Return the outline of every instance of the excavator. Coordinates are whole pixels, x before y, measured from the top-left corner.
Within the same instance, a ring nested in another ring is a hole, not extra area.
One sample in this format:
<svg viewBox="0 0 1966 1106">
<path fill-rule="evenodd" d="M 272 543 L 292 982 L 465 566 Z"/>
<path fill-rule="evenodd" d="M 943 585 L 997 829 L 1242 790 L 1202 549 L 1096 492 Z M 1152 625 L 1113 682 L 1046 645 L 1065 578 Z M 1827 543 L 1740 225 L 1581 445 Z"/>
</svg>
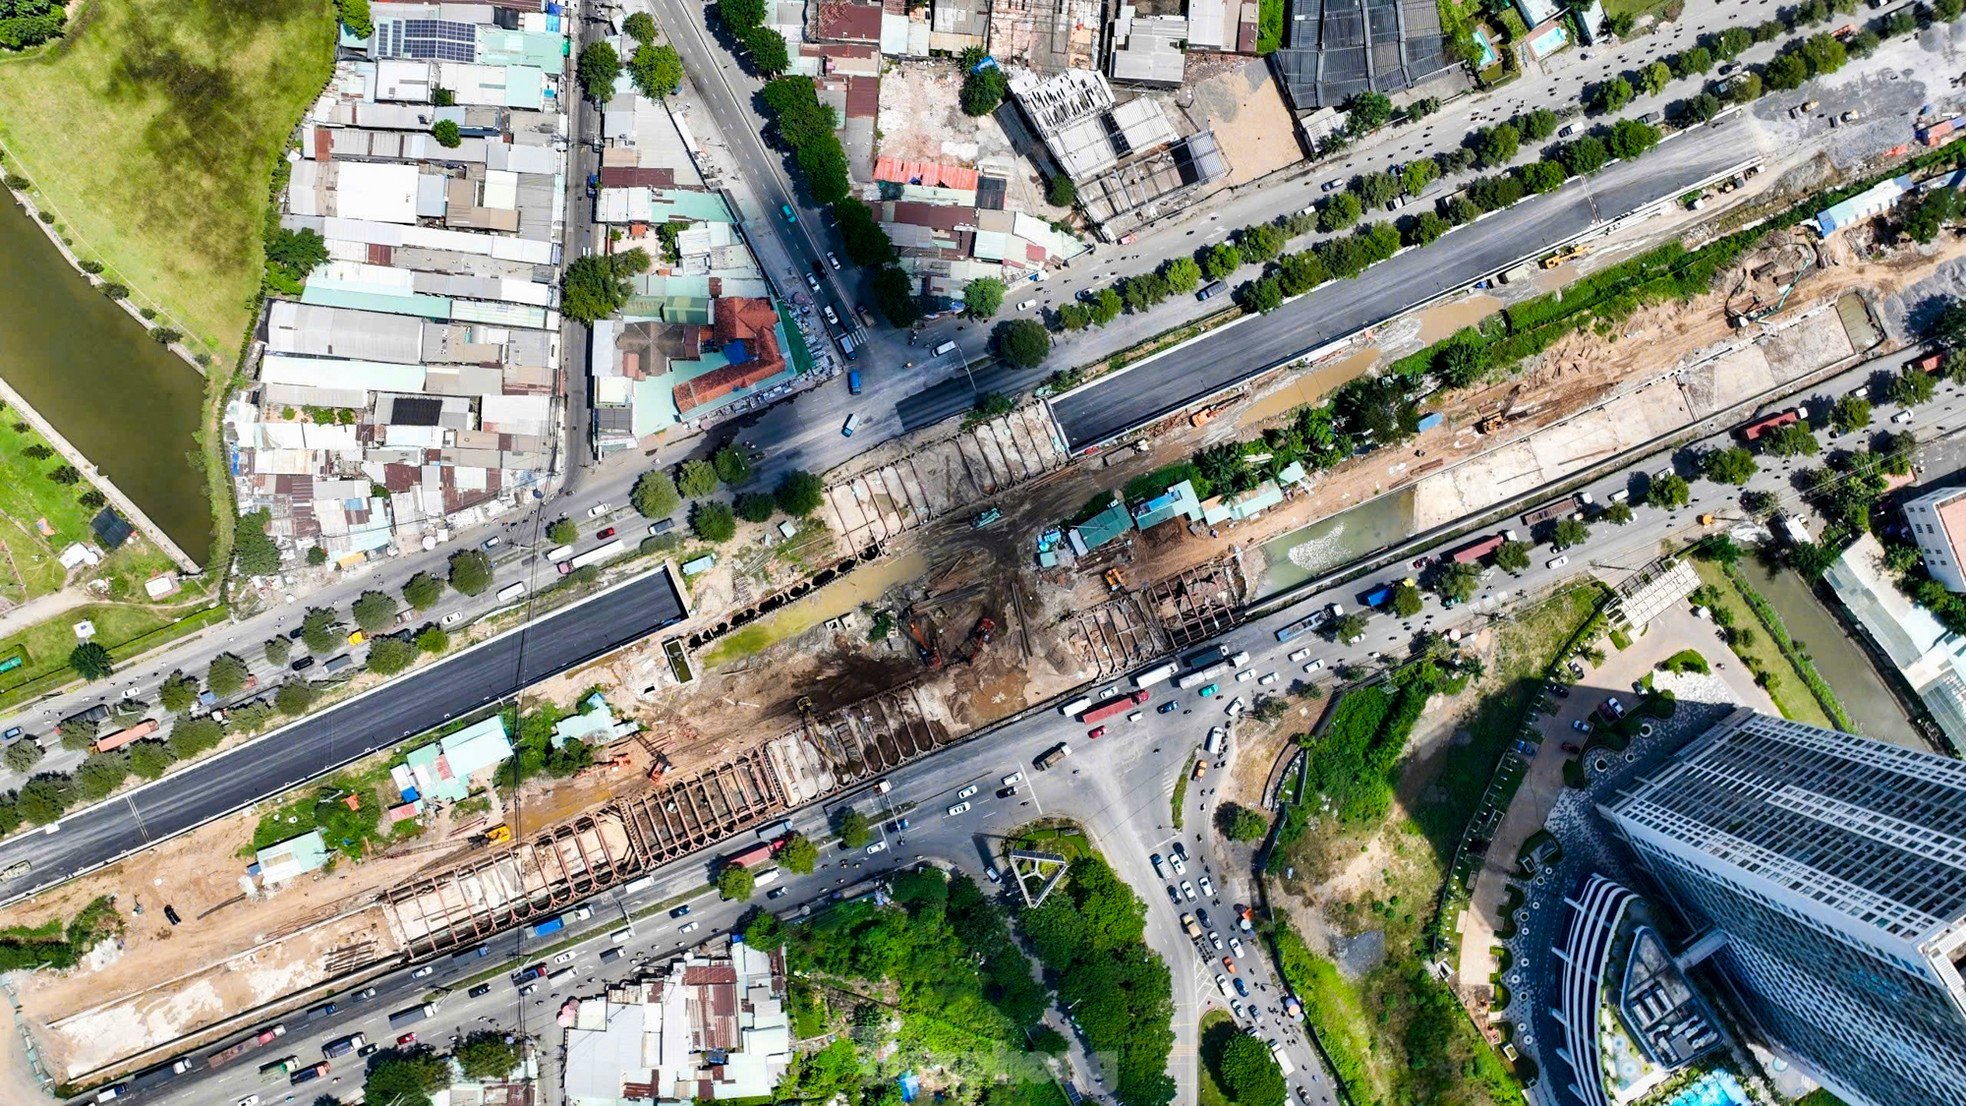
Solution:
<svg viewBox="0 0 1966 1106">
<path fill-rule="evenodd" d="M 980 617 L 961 646 L 957 649 L 952 659 L 952 663 L 965 664 L 972 662 L 993 639 L 997 628 L 993 619 L 985 615 Z"/>
<path fill-rule="evenodd" d="M 930 669 L 938 669 L 942 667 L 943 659 L 932 639 L 933 627 L 926 617 L 911 610 L 906 617 L 906 627 L 908 636 L 915 644 L 918 658 L 924 666 Z"/>
</svg>

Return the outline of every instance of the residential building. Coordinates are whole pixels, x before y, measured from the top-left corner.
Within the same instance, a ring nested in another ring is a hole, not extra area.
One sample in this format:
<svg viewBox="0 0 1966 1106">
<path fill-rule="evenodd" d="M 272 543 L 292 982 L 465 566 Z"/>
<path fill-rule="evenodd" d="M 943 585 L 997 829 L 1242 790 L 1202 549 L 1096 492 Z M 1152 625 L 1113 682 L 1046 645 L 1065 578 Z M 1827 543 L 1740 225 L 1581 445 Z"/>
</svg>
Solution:
<svg viewBox="0 0 1966 1106">
<path fill-rule="evenodd" d="M 392 769 L 392 778 L 404 803 L 410 804 L 419 814 L 428 801 L 459 802 L 470 795 L 474 778 L 495 768 L 511 756 L 512 748 L 501 716 L 496 715 L 409 751 L 404 763 Z"/>
<path fill-rule="evenodd" d="M 258 876 L 264 886 L 271 887 L 295 879 L 304 874 L 324 868 L 329 861 L 329 851 L 320 830 L 311 831 L 257 850 L 255 854 L 255 862 L 247 874 Z"/>
<path fill-rule="evenodd" d="M 1909 530 L 1920 551 L 1929 575 L 1953 592 L 1966 592 L 1966 567 L 1962 567 L 1962 549 L 1966 549 L 1966 488 L 1956 487 L 1937 490 L 1911 500 L 1904 505 L 1904 513 Z"/>
<path fill-rule="evenodd" d="M 1924 704 L 1953 748 L 1966 748 L 1966 638 L 1946 628 L 1932 613 L 1903 595 L 1883 567 L 1884 549 L 1877 539 L 1866 533 L 1850 545 L 1826 570 L 1823 578 L 1859 623 L 1874 647 L 1887 657 Z"/>
<path fill-rule="evenodd" d="M 1180 87 L 1185 76 L 1185 54 L 1183 46 L 1189 32 L 1189 20 L 1181 14 L 1145 15 L 1133 4 L 1118 5 L 1111 37 L 1109 72 L 1115 82 L 1169 88 Z"/>
<path fill-rule="evenodd" d="M 1664 767 L 1598 808 L 1642 861 L 1699 939 L 1746 1020 L 1770 1048 L 1855 1106 L 1966 1102 L 1966 885 L 1966 766 L 1951 759 L 1740 709 L 1688 744 Z"/>
</svg>

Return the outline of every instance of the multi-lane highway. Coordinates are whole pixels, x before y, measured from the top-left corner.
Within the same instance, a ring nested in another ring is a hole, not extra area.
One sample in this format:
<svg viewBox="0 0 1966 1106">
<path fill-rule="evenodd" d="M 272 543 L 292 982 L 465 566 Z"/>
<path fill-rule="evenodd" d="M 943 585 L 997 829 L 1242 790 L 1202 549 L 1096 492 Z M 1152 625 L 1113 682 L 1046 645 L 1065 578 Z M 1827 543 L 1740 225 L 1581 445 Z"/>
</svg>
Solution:
<svg viewBox="0 0 1966 1106">
<path fill-rule="evenodd" d="M 358 757 L 436 727 L 560 671 L 640 639 L 681 619 L 684 607 L 668 571 L 648 573 L 518 627 L 246 743 L 31 832 L 0 842 L 0 871 L 25 862 L 29 870 L 0 887 L 10 902 L 289 788 Z"/>
</svg>

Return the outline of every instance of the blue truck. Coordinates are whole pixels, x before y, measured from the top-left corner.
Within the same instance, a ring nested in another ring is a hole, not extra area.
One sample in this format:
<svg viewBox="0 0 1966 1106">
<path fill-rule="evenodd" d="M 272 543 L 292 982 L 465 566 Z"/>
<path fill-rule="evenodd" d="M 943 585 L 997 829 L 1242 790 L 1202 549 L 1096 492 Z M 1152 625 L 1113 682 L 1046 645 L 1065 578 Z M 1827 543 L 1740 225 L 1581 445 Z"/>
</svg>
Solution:
<svg viewBox="0 0 1966 1106">
<path fill-rule="evenodd" d="M 1366 607 L 1377 608 L 1383 606 L 1390 601 L 1394 591 L 1394 584 L 1382 584 L 1362 594 L 1359 599 Z"/>
<path fill-rule="evenodd" d="M 540 937 L 548 935 L 563 929 L 565 924 L 563 916 L 556 916 L 528 926 L 525 933 L 530 937 Z"/>
</svg>

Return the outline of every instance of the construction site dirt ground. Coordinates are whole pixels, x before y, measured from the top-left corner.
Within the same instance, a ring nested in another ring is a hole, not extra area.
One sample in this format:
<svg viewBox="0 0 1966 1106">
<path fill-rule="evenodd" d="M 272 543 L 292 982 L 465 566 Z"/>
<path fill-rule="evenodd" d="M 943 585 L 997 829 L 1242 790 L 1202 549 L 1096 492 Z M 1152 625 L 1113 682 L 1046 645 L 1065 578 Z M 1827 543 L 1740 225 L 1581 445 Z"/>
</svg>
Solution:
<svg viewBox="0 0 1966 1106">
<path fill-rule="evenodd" d="M 887 62 L 880 83 L 880 101 L 877 118 L 877 157 L 969 167 L 1009 182 L 1005 209 L 1028 213 L 1048 221 L 1070 218 L 1070 208 L 1055 208 L 1047 201 L 1045 184 L 1028 158 L 1022 155 L 993 115 L 976 118 L 961 112 L 958 93 L 964 78 L 953 60 L 905 60 Z"/>
</svg>

